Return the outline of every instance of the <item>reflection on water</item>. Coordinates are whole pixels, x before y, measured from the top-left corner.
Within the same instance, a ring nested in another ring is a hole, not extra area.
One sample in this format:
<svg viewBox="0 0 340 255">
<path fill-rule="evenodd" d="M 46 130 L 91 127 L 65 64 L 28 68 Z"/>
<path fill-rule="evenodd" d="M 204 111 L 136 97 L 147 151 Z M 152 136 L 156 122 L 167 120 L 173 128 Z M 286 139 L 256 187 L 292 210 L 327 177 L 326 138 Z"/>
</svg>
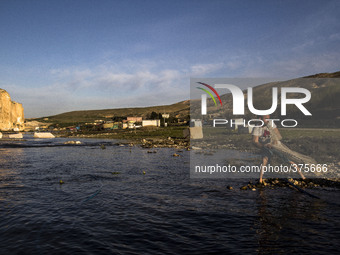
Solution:
<svg viewBox="0 0 340 255">
<path fill-rule="evenodd" d="M 17 172 L 17 159 L 23 156 L 23 149 L 19 148 L 14 150 L 15 151 L 2 148 L 0 148 L 0 183 L 1 187 L 8 189 L 19 189 L 23 186 L 20 180 L 19 176 Z M 8 197 L 14 194 L 10 192 L 7 192 L 5 197 L 2 196 L 2 193 L 0 193 L 0 200 L 10 199 L 12 198 Z"/>
<path fill-rule="evenodd" d="M 338 217 L 334 217 L 338 212 L 338 206 L 334 205 L 333 212 L 326 210 L 327 206 L 327 202 L 315 199 L 306 199 L 302 195 L 298 196 L 294 193 L 288 190 L 277 190 L 270 192 L 266 190 L 259 191 L 259 195 L 257 199 L 257 210 L 258 218 L 255 222 L 254 227 L 256 230 L 258 241 L 258 250 L 259 254 L 272 254 L 287 253 L 287 250 L 291 252 L 305 253 L 310 252 L 326 253 L 330 251 L 335 251 L 335 247 L 333 247 L 334 235 L 339 229 Z"/>
<path fill-rule="evenodd" d="M 90 139 L 84 140 L 82 146 L 66 146 L 63 139 L 46 140 L 40 141 L 32 139 L 18 144 L 0 144 L 0 248 L 1 254 L 30 253 L 97 253 L 162 254 L 166 253 L 175 254 L 236 253 L 265 254 L 288 253 L 310 254 L 316 250 L 321 254 L 331 253 L 340 248 L 336 241 L 339 226 L 338 207 L 326 202 L 308 197 L 287 188 L 257 191 L 241 191 L 237 188 L 246 180 L 200 180 L 190 179 L 189 166 L 189 155 L 187 151 L 180 152 L 174 149 L 155 149 L 157 153 L 149 153 L 144 149 L 138 147 L 118 146 L 115 141 Z M 320 194 L 325 200 L 336 199 L 339 194 L 336 190 L 319 190 Z M 233 185 L 235 190 L 226 190 L 227 185 Z M 171 156 L 176 152 L 182 156 L 178 157 Z M 106 150 L 100 147 L 105 142 Z M 65 181 L 61 186 L 60 180 Z"/>
</svg>

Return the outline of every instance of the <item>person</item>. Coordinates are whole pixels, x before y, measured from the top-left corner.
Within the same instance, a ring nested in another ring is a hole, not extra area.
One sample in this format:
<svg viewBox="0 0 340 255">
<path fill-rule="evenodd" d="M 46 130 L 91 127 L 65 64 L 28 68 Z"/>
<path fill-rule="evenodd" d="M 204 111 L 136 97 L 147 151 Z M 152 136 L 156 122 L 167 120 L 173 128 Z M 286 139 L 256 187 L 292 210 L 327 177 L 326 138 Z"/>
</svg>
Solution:
<svg viewBox="0 0 340 255">
<path fill-rule="evenodd" d="M 292 161 L 287 158 L 281 154 L 275 152 L 272 148 L 275 144 L 279 143 L 282 138 L 280 133 L 275 124 L 274 121 L 270 121 L 270 115 L 263 115 L 258 118 L 263 121 L 263 127 L 254 127 L 252 133 L 252 141 L 255 146 L 261 150 L 262 159 L 262 163 L 260 172 L 259 183 L 263 183 L 263 175 L 265 166 L 269 163 L 271 158 L 273 154 L 275 154 L 280 157 L 283 161 L 287 162 L 294 166 L 300 175 L 302 179 L 306 179 L 297 165 Z"/>
</svg>

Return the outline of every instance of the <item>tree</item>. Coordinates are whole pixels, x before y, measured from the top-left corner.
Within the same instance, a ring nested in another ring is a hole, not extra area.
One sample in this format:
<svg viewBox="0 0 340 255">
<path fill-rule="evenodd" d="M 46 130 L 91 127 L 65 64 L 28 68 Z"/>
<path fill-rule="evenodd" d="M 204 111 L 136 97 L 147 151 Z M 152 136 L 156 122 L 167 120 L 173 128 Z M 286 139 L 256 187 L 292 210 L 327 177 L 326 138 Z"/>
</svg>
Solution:
<svg viewBox="0 0 340 255">
<path fill-rule="evenodd" d="M 158 119 L 159 115 L 155 112 L 153 111 L 150 116 L 150 119 L 155 120 L 153 119 Z"/>
</svg>

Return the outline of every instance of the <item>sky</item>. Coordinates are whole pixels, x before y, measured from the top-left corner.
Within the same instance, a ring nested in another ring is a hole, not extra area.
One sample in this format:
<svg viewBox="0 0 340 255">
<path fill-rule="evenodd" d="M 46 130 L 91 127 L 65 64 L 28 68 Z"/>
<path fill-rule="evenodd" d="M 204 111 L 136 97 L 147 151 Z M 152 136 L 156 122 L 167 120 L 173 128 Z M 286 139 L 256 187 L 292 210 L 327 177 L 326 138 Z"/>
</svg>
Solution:
<svg viewBox="0 0 340 255">
<path fill-rule="evenodd" d="M 237 77 L 241 78 L 278 77 L 294 78 L 324 72 L 340 71 L 340 0 L 287 0 L 281 1 L 211 0 L 207 1 L 195 0 L 59 0 L 0 0 L 0 88 L 7 90 L 12 99 L 23 104 L 26 118 L 49 116 L 69 111 L 149 106 L 170 104 L 189 99 L 190 95 L 190 78 Z"/>
</svg>

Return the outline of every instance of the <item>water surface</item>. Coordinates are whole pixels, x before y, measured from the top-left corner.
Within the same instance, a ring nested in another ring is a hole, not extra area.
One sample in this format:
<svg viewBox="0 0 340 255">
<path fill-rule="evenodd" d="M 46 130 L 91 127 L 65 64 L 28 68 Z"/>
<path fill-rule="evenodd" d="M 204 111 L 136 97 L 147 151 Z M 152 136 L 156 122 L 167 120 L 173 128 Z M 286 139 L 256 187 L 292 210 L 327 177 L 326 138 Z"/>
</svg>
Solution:
<svg viewBox="0 0 340 255">
<path fill-rule="evenodd" d="M 242 191 L 238 188 L 249 180 L 244 179 L 220 180 L 190 179 L 189 166 L 189 152 L 170 148 L 151 149 L 157 153 L 148 153 L 148 149 L 138 147 L 120 146 L 113 140 L 82 139 L 82 145 L 67 146 L 63 144 L 68 139 L 35 140 L 29 139 L 21 142 L 0 142 L 0 254 L 73 254 L 77 253 L 92 254 L 205 254 L 209 253 L 232 254 L 271 254 L 288 253 L 310 254 L 316 251 L 320 254 L 335 254 L 340 248 L 338 243 L 339 227 L 339 208 L 336 203 L 339 197 L 339 191 L 334 189 L 325 189 L 309 190 L 323 199 L 313 199 L 288 188 Z M 233 186 L 234 190 L 226 190 L 227 185 Z M 105 144 L 106 149 L 101 149 L 100 144 Z M 174 153 L 180 154 L 180 157 L 173 157 Z"/>
</svg>

